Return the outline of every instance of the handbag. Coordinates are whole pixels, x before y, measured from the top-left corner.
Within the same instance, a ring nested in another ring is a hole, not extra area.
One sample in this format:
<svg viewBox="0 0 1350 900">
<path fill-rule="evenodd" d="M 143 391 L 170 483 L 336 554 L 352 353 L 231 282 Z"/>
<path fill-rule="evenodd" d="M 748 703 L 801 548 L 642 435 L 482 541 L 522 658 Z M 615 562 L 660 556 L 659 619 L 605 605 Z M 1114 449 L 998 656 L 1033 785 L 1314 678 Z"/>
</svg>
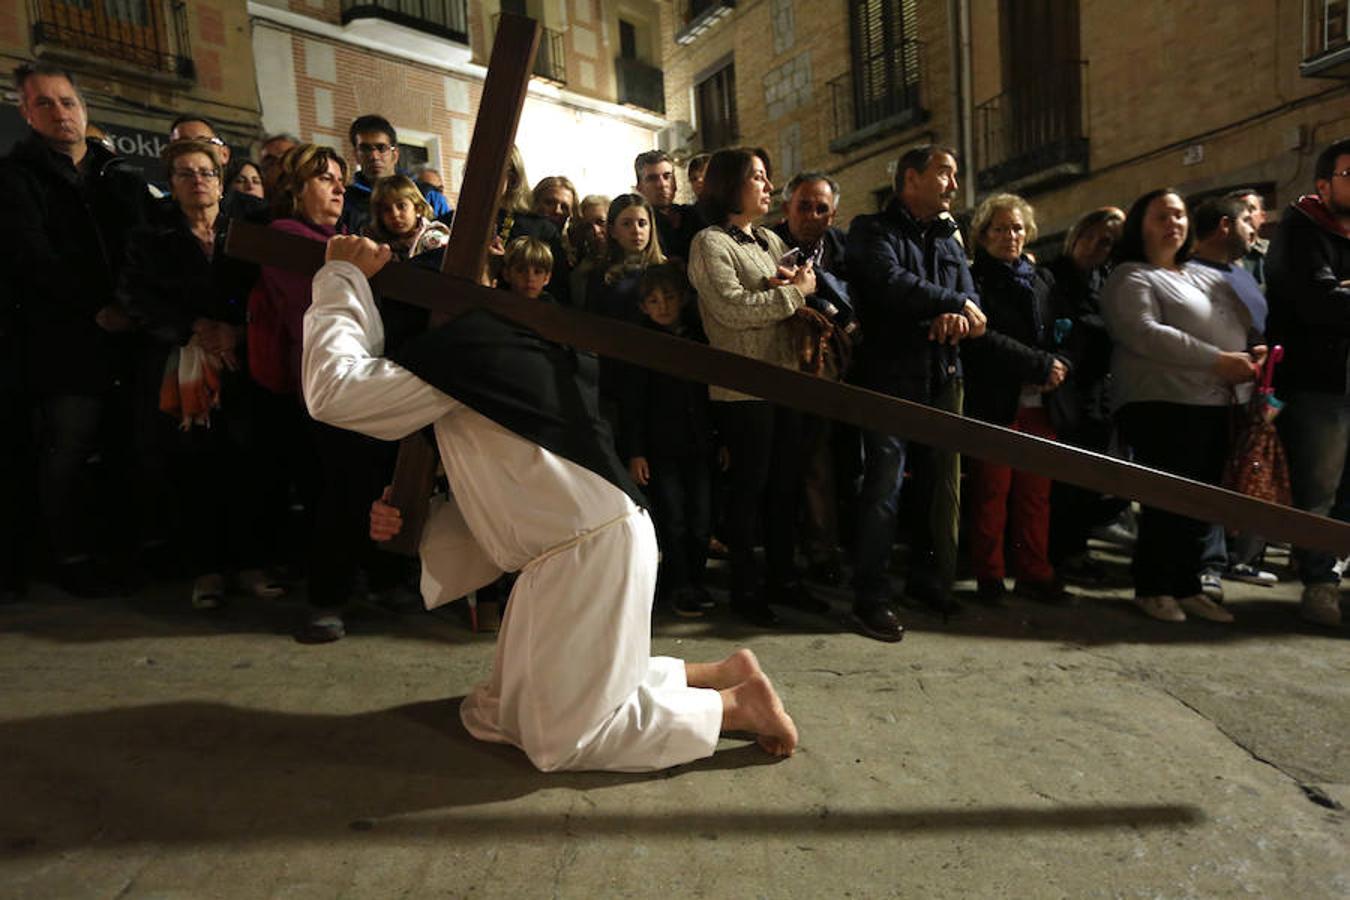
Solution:
<svg viewBox="0 0 1350 900">
<path fill-rule="evenodd" d="M 1291 506 L 1290 476 L 1285 450 L 1273 423 L 1283 404 L 1274 396 L 1272 384 L 1274 367 L 1283 356 L 1283 348 L 1277 345 L 1270 350 L 1266 360 L 1261 381 L 1241 414 L 1225 468 L 1222 485 L 1231 490 L 1266 501 Z"/>
</svg>

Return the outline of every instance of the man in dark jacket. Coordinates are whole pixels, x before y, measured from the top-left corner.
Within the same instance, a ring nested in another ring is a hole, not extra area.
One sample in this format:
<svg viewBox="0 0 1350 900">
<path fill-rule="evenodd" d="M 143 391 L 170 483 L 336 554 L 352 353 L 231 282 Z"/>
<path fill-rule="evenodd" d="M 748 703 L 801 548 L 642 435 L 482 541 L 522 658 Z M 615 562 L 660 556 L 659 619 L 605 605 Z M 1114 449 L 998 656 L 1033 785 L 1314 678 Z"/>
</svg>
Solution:
<svg viewBox="0 0 1350 900">
<path fill-rule="evenodd" d="M 960 413 L 963 389 L 958 342 L 983 333 L 986 322 L 949 209 L 958 187 L 955 151 L 931 145 L 908 150 L 898 161 L 894 182 L 895 196 L 882 213 L 855 217 L 849 229 L 846 257 L 862 327 L 867 336 L 857 359 L 857 377 L 862 386 Z M 882 640 L 899 640 L 904 632 L 891 605 L 887 566 L 894 540 L 895 522 L 908 442 L 893 435 L 870 433 L 865 434 L 866 461 L 855 547 L 854 614 L 864 633 Z M 954 575 L 959 514 L 959 459 L 955 453 L 934 450 L 928 528 L 917 543 L 930 539 L 937 572 L 920 574 L 918 564 L 911 569 L 906 590 L 945 607 Z"/>
<path fill-rule="evenodd" d="M 848 283 L 844 231 L 834 226 L 839 200 L 839 185 L 824 172 L 802 172 L 791 177 L 783 192 L 786 218 L 772 229 L 797 253 L 800 261 L 811 260 L 816 274 L 816 293 L 806 298 L 807 305 L 828 317 L 836 328 L 831 340 L 834 361 L 823 374 L 830 378 L 842 378 L 854 339 L 860 333 Z M 812 578 L 833 585 L 843 580 L 839 527 L 839 486 L 852 483 L 860 471 L 861 447 L 858 429 L 815 416 L 803 416 L 804 515 L 799 533 Z"/>
<path fill-rule="evenodd" d="M 349 138 L 358 160 L 359 168 L 346 192 L 342 221 L 348 233 L 361 235 L 371 219 L 369 203 L 374 183 L 382 178 L 398 174 L 399 147 L 395 128 L 380 115 L 363 115 L 354 120 L 349 130 Z M 453 211 L 444 193 L 426 182 L 414 182 L 432 209 L 433 217 L 447 225 L 453 221 Z"/>
<path fill-rule="evenodd" d="M 102 428 L 125 417 L 108 415 L 119 399 L 128 319 L 115 304 L 113 295 L 127 232 L 147 216 L 151 200 L 145 182 L 99 142 L 85 139 L 87 115 L 82 97 L 67 72 L 47 65 L 23 64 L 14 72 L 20 110 L 33 132 L 0 163 L 0 196 L 6 197 L 6 213 L 0 220 L 0 253 L 18 299 L 20 326 L 28 356 L 29 386 L 40 418 L 41 500 L 60 583 L 74 594 L 106 593 L 94 571 L 92 521 L 86 510 L 105 508 L 83 483 L 88 460 L 97 454 L 111 467 L 119 449 L 101 439 Z"/>
<path fill-rule="evenodd" d="M 1285 210 L 1266 259 L 1270 338 L 1285 347 L 1285 361 L 1277 370 L 1279 392 L 1288 404 L 1279 421 L 1289 455 L 1294 504 L 1299 508 L 1350 521 L 1350 509 L 1345 503 L 1350 482 L 1346 477 L 1347 450 L 1350 446 L 1350 385 L 1347 381 L 1347 359 L 1350 354 L 1350 141 L 1349 137 L 1333 143 L 1320 154 L 1314 167 L 1316 194 L 1305 195 Z M 1341 624 L 1339 574 L 1333 554 L 1296 547 L 1294 554 L 1304 586 L 1300 614 L 1305 620 L 1332 627 Z"/>
<path fill-rule="evenodd" d="M 674 203 L 678 187 L 673 161 L 665 151 L 653 150 L 637 155 L 634 164 L 637 193 L 641 194 L 653 208 L 661 249 L 665 257 L 685 263 L 688 259 L 690 245 L 694 235 L 706 225 L 696 206 Z"/>
</svg>

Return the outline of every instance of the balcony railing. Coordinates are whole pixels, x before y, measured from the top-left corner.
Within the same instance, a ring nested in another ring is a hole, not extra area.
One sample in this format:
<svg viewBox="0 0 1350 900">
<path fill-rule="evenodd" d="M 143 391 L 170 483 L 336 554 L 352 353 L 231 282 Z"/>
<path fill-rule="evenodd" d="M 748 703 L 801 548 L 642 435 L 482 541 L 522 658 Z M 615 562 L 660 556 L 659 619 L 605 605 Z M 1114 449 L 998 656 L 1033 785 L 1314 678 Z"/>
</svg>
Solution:
<svg viewBox="0 0 1350 900">
<path fill-rule="evenodd" d="M 905 39 L 895 52 L 869 62 L 854 60 L 852 70 L 826 83 L 830 93 L 833 127 L 830 148 L 833 152 L 844 152 L 881 136 L 923 121 L 926 116 L 921 104 L 922 42 Z"/>
<path fill-rule="evenodd" d="M 1350 78 L 1350 0 L 1304 0 L 1304 50 L 1299 72 L 1306 76 Z"/>
<path fill-rule="evenodd" d="M 675 35 L 676 42 L 681 45 L 690 44 L 711 27 L 734 11 L 736 0 L 689 0 L 685 5 L 685 12 L 683 23 Z"/>
<path fill-rule="evenodd" d="M 33 44 L 39 55 L 61 55 L 62 51 L 73 51 L 186 79 L 195 79 L 195 70 L 190 51 L 187 16 L 187 3 L 183 0 L 142 0 L 138 2 L 119 2 L 115 0 L 86 0 L 78 5 L 64 0 L 28 0 Z"/>
<path fill-rule="evenodd" d="M 540 43 L 536 54 L 533 75 L 561 84 L 566 84 L 567 78 L 564 35 L 560 31 L 546 27 L 541 27 Z M 492 29 L 495 36 L 500 18 L 500 13 L 492 17 Z"/>
<path fill-rule="evenodd" d="M 632 104 L 661 114 L 665 113 L 664 82 L 662 70 L 635 59 L 619 57 L 614 61 L 618 88 L 618 99 L 620 103 Z"/>
<path fill-rule="evenodd" d="M 975 106 L 975 147 L 978 166 L 976 184 L 981 193 L 998 189 L 1012 190 L 1070 179 L 1086 173 L 1088 162 L 1088 99 L 1085 61 L 1067 61 L 1027 74 L 1012 88 Z"/>
<path fill-rule="evenodd" d="M 341 0 L 341 21 L 346 24 L 354 20 L 365 18 L 378 18 L 461 43 L 468 44 L 468 21 L 467 0 Z"/>
</svg>

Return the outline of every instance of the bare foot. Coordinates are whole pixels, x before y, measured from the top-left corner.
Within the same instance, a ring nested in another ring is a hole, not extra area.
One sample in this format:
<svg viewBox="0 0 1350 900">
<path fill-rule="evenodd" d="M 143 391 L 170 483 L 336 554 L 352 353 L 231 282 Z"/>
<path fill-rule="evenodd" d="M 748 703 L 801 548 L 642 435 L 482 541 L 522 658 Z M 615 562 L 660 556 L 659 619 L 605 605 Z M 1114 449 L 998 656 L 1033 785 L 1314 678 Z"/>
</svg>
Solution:
<svg viewBox="0 0 1350 900">
<path fill-rule="evenodd" d="M 721 691 L 734 687 L 757 674 L 762 674 L 762 670 L 754 653 L 747 648 L 741 648 L 722 660 L 714 663 L 686 663 L 686 682 L 690 687 L 709 688 Z"/>
<path fill-rule="evenodd" d="M 723 702 L 722 731 L 749 731 L 757 735 L 757 742 L 769 753 L 780 756 L 792 756 L 798 742 L 797 729 L 767 677 L 761 672 L 753 675 L 734 687 L 721 691 Z"/>
</svg>

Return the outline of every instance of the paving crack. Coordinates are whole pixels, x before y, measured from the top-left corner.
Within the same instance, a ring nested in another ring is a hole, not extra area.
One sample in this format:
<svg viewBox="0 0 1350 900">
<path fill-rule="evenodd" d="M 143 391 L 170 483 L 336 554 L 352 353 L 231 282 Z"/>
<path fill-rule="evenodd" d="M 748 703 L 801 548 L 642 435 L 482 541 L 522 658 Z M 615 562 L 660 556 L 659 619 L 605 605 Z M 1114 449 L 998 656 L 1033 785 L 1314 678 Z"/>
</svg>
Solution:
<svg viewBox="0 0 1350 900">
<path fill-rule="evenodd" d="M 1159 685 L 1160 689 L 1168 696 L 1207 722 L 1229 741 L 1248 755 L 1252 760 L 1270 767 L 1298 787 L 1306 798 L 1317 805 L 1336 810 L 1343 810 L 1342 806 L 1323 790 L 1315 786 L 1304 782 L 1292 774 L 1277 762 L 1261 754 L 1226 729 L 1217 721 L 1194 704 L 1164 685 Z"/>
</svg>

